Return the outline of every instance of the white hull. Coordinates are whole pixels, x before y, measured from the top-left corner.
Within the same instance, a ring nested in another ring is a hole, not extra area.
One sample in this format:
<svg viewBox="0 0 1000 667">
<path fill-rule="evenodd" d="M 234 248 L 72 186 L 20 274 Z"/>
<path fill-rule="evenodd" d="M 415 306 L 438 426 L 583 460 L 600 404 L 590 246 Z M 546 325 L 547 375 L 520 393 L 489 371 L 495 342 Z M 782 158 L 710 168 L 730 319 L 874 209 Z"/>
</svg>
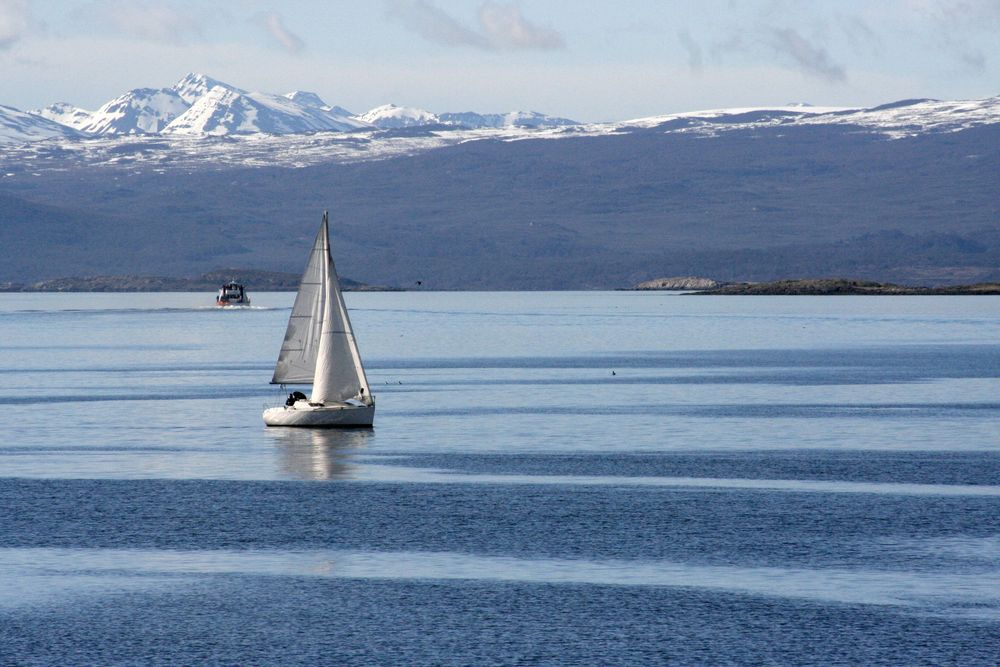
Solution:
<svg viewBox="0 0 1000 667">
<path fill-rule="evenodd" d="M 320 406 L 312 406 L 303 401 L 299 401 L 293 407 L 285 406 L 270 408 L 264 411 L 263 416 L 266 426 L 311 427 L 315 428 L 330 427 L 372 427 L 374 417 L 374 406 L 343 404 Z"/>
</svg>

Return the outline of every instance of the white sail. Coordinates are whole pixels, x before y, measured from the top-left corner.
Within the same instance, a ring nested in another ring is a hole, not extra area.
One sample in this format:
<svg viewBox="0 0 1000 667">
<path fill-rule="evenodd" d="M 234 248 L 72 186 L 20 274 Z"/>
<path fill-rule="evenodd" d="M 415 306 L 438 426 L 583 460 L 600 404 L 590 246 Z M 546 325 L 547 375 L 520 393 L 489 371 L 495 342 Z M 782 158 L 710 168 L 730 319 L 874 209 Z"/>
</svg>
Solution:
<svg viewBox="0 0 1000 667">
<path fill-rule="evenodd" d="M 322 327 L 324 291 L 323 287 L 324 267 L 328 258 L 327 225 L 325 219 L 316 239 L 300 284 L 271 382 L 273 384 L 309 384 L 313 382 Z"/>
<path fill-rule="evenodd" d="M 360 400 L 367 405 L 374 406 L 374 398 L 371 393 L 361 359 L 360 354 L 350 321 L 347 309 L 339 285 L 339 279 L 331 258 L 330 269 L 332 276 L 332 292 L 335 297 L 335 306 L 339 311 L 345 333 L 344 337 L 350 356 L 358 391 L 355 395 Z M 345 366 L 347 362 L 346 357 L 343 358 Z"/>
<path fill-rule="evenodd" d="M 358 399 L 368 405 L 373 403 L 346 307 L 339 286 L 339 278 L 329 250 L 328 215 L 324 214 L 323 222 L 315 243 L 296 299 L 272 382 L 296 384 L 314 384 L 310 401 L 316 403 L 342 402 L 351 399 Z"/>
</svg>

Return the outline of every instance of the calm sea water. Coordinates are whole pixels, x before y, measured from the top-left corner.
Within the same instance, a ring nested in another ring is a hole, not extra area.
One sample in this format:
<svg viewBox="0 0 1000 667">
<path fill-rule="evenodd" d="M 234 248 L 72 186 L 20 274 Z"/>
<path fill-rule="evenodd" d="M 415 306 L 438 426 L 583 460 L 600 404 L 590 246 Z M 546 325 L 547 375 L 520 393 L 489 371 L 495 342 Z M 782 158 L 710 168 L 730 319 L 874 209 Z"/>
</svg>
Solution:
<svg viewBox="0 0 1000 667">
<path fill-rule="evenodd" d="M 265 429 L 259 413 L 285 395 L 268 384 L 293 294 L 253 294 L 254 308 L 218 310 L 207 294 L 103 295 L 3 294 L 0 305 L 0 665 L 602 664 L 993 665 L 1000 661 L 1000 299 L 989 297 L 710 297 L 625 293 L 355 293 L 346 296 L 378 406 L 375 430 L 324 431 Z"/>
</svg>

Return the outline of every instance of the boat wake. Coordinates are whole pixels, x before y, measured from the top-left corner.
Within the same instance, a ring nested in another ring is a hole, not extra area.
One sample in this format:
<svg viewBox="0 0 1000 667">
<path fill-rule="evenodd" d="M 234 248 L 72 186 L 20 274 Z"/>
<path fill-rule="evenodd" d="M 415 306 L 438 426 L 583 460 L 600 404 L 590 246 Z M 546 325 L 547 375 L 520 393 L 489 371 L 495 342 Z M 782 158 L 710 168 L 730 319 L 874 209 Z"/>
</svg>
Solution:
<svg viewBox="0 0 1000 667">
<path fill-rule="evenodd" d="M 225 306 L 206 307 L 206 309 L 224 311 L 264 311 L 287 310 L 289 307 L 273 307 L 244 305 L 227 305 Z"/>
<path fill-rule="evenodd" d="M 206 305 L 202 306 L 180 307 L 167 307 L 145 308 L 141 307 L 103 308 L 24 309 L 0 312 L 0 317 L 7 316 L 81 314 L 86 315 L 93 314 L 97 315 L 142 313 L 146 314 L 169 313 L 178 313 L 248 311 L 273 311 L 288 310 L 288 307 L 249 306 L 227 306 Z"/>
</svg>

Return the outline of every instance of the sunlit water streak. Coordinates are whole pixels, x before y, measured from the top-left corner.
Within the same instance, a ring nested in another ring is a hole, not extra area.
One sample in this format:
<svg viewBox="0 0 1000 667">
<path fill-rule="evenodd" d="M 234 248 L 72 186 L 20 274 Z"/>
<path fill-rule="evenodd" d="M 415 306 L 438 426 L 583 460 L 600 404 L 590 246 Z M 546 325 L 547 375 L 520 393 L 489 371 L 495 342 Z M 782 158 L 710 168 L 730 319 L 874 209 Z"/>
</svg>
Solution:
<svg viewBox="0 0 1000 667">
<path fill-rule="evenodd" d="M 964 485 L 889 483 L 779 479 L 698 478 L 672 477 L 578 475 L 574 476 L 542 475 L 505 475 L 465 474 L 452 471 L 381 465 L 358 465 L 351 470 L 350 478 L 362 481 L 405 482 L 424 484 L 484 484 L 643 487 L 714 489 L 744 489 L 768 491 L 867 494 L 1000 497 L 1000 485 Z"/>
<path fill-rule="evenodd" d="M 6 579 L 0 593 L 0 607 L 54 602 L 53 597 L 100 592 L 101 585 L 109 589 L 184 585 L 174 575 L 201 577 L 228 575 L 283 577 L 330 577 L 352 579 L 465 580 L 543 584 L 586 584 L 598 586 L 646 586 L 717 590 L 747 595 L 810 600 L 829 603 L 896 606 L 937 614 L 951 613 L 988 619 L 1000 619 L 1000 569 L 965 574 L 945 571 L 913 572 L 825 569 L 711 567 L 665 562 L 598 561 L 478 556 L 454 553 L 323 551 L 221 551 L 0 549 L 0 566 L 16 578 Z"/>
</svg>

